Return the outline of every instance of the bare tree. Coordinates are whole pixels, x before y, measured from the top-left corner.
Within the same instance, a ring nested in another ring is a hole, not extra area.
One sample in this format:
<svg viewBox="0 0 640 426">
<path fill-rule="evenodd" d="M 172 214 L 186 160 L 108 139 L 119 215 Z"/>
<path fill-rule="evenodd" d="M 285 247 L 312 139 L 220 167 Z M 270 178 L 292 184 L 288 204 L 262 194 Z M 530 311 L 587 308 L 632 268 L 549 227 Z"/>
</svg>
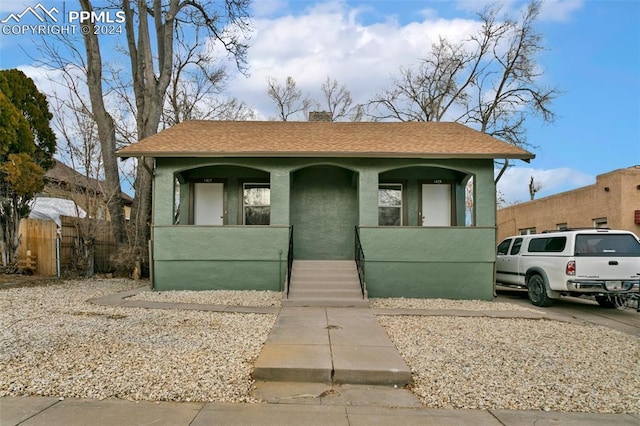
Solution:
<svg viewBox="0 0 640 426">
<path fill-rule="evenodd" d="M 536 193 L 540 191 L 542 188 L 542 184 L 539 182 L 535 181 L 533 175 L 532 177 L 531 175 L 530 180 L 528 187 L 529 188 L 530 200 L 534 200 Z"/>
<path fill-rule="evenodd" d="M 105 98 L 102 83 L 102 76 L 103 66 L 100 46 L 94 25 L 90 20 L 82 23 L 83 29 L 82 33 L 86 52 L 86 76 L 92 115 L 97 127 L 104 167 L 105 179 L 105 192 L 107 196 L 107 206 L 113 226 L 115 242 L 121 245 L 127 241 L 124 218 L 120 179 L 117 162 L 115 155 L 116 147 L 116 129 L 114 121 L 111 115 L 107 110 L 104 99 Z M 80 0 L 81 9 L 92 13 L 93 9 L 90 0 Z"/>
<path fill-rule="evenodd" d="M 196 34 L 195 41 L 187 40 L 183 30 L 179 29 L 176 34 L 176 41 L 177 47 L 174 54 L 172 77 L 169 86 L 161 120 L 162 126 L 169 127 L 186 120 L 201 119 L 230 120 L 245 120 L 254 118 L 255 114 L 252 108 L 236 98 L 227 98 L 223 96 L 228 79 L 228 74 L 224 65 L 219 65 L 212 51 L 211 47 Z"/>
<path fill-rule="evenodd" d="M 417 69 L 406 67 L 400 69 L 400 75 L 393 78 L 391 87 L 384 90 L 373 98 L 369 104 L 373 108 L 372 115 L 377 119 L 393 119 L 403 121 L 441 121 L 453 107 L 465 104 L 468 98 L 466 90 L 471 84 L 475 76 L 480 59 L 477 55 L 466 51 L 463 44 L 453 44 L 441 37 L 438 44 L 432 45 L 431 51 L 427 57 L 420 61 Z"/>
<path fill-rule="evenodd" d="M 491 54 L 487 63 L 483 64 L 472 87 L 475 91 L 474 103 L 469 103 L 467 109 L 461 119 L 467 123 L 479 125 L 481 131 L 516 145 L 526 145 L 524 123 L 528 113 L 539 114 L 545 122 L 552 122 L 556 116 L 550 109 L 552 101 L 560 94 L 559 89 L 540 86 L 537 80 L 543 72 L 536 61 L 536 55 L 544 49 L 542 36 L 535 30 L 534 25 L 540 11 L 541 1 L 535 0 L 528 5 L 519 21 L 513 21 L 506 17 L 501 24 L 498 20 L 499 8 L 490 8 L 480 15 L 483 22 L 483 36 L 475 40 L 479 45 L 488 41 Z"/>
<path fill-rule="evenodd" d="M 361 121 L 363 116 L 364 110 L 362 105 L 355 104 L 348 89 L 344 85 L 340 86 L 337 80 L 327 76 L 326 81 L 322 84 L 321 89 L 324 103 L 321 108 L 326 106 L 326 110 L 330 113 L 333 121 L 340 121 L 344 120 L 353 121 Z"/>
<path fill-rule="evenodd" d="M 504 192 L 502 190 L 498 189 L 497 188 L 496 195 L 496 204 L 497 208 L 502 208 L 506 206 L 507 205 Z"/>
<path fill-rule="evenodd" d="M 171 83 L 174 70 L 174 46 L 177 29 L 184 25 L 197 33 L 202 31 L 208 34 L 234 57 L 239 68 L 244 69 L 247 45 L 242 41 L 249 28 L 248 13 L 249 0 L 203 0 L 191 1 L 167 0 L 122 0 L 113 2 L 124 11 L 127 46 L 135 105 L 136 137 L 139 140 L 157 133 L 163 111 L 167 89 Z M 93 30 L 93 23 L 84 21 L 83 35 L 87 60 L 87 79 L 92 109 L 100 138 L 109 198 L 109 208 L 112 219 L 120 223 L 122 216 L 122 202 L 120 196 L 113 196 L 120 186 L 115 155 L 116 143 L 116 131 L 113 118 L 105 107 L 101 75 L 103 66 L 98 37 Z M 129 246 L 135 250 L 131 255 L 137 257 L 141 263 L 146 261 L 146 244 L 149 234 L 149 225 L 151 209 L 151 171 L 154 165 L 151 159 L 140 158 L 134 184 L 135 195 L 132 211 L 132 230 L 129 235 Z M 91 12 L 93 8 L 91 0 L 80 0 L 82 10 Z"/>
<path fill-rule="evenodd" d="M 270 76 L 267 80 L 268 89 L 267 92 L 268 95 L 276 105 L 278 112 L 278 118 L 282 121 L 288 121 L 291 117 L 297 113 L 303 112 L 306 117 L 308 110 L 316 103 L 310 99 L 308 94 L 303 96 L 302 91 L 297 88 L 296 81 L 289 75 L 285 81 L 284 85 L 281 85 L 276 78 Z"/>
<path fill-rule="evenodd" d="M 500 16 L 500 7 L 490 6 L 478 15 L 482 24 L 481 30 L 463 43 L 454 44 L 443 38 L 433 46 L 431 51 L 418 67 L 401 69 L 400 76 L 394 79 L 391 87 L 378 94 L 369 103 L 371 114 L 375 119 L 395 119 L 403 121 L 433 121 L 450 120 L 472 125 L 481 131 L 516 145 L 526 145 L 524 123 L 529 113 L 539 114 L 548 123 L 555 118 L 550 108 L 551 103 L 560 92 L 557 88 L 549 88 L 539 85 L 538 78 L 542 73 L 535 56 L 544 49 L 542 36 L 535 31 L 534 24 L 540 12 L 541 1 L 534 0 L 526 8 L 519 20 L 514 21 L 507 16 Z"/>
<path fill-rule="evenodd" d="M 76 173 L 69 173 L 65 178 L 69 187 L 64 189 L 66 199 L 70 194 L 76 208 L 76 224 L 77 238 L 74 242 L 74 253 L 72 264 L 76 271 L 86 276 L 92 276 L 94 272 L 95 245 L 97 232 L 95 219 L 104 219 L 101 207 L 109 204 L 104 192 L 104 187 L 97 188 L 90 182 L 99 182 L 103 176 L 102 159 L 97 127 L 84 93 L 86 88 L 81 81 L 84 71 L 68 66 L 61 69 L 61 77 L 63 81 L 59 85 L 60 91 L 56 90 L 49 94 L 54 115 L 53 126 L 60 136 L 58 150 Z M 81 209 L 85 210 L 89 217 L 81 221 Z"/>
</svg>

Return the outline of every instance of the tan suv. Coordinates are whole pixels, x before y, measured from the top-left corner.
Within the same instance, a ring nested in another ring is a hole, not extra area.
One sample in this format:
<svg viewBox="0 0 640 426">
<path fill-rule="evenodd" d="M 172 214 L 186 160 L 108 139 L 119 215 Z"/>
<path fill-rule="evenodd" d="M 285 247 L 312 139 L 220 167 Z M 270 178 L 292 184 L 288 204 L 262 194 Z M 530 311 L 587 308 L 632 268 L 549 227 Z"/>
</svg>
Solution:
<svg viewBox="0 0 640 426">
<path fill-rule="evenodd" d="M 504 240 L 498 245 L 496 263 L 496 282 L 503 285 L 527 288 L 530 301 L 537 306 L 548 306 L 562 295 L 571 295 L 575 296 L 592 295 L 602 307 L 618 307 L 620 298 L 632 292 L 638 292 L 640 285 L 640 243 L 637 236 L 627 231 L 591 229 L 589 230 L 572 230 L 510 237 Z"/>
</svg>

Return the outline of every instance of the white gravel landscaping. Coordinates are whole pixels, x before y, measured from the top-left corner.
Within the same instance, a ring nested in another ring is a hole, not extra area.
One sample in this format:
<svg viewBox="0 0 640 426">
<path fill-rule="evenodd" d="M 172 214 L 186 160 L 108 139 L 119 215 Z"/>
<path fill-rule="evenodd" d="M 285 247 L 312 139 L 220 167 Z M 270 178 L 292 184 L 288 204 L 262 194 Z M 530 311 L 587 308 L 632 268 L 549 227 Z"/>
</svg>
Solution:
<svg viewBox="0 0 640 426">
<path fill-rule="evenodd" d="M 151 291 L 145 291 L 127 299 L 128 300 L 159 302 L 190 303 L 220 305 L 262 307 L 282 307 L 282 293 L 273 291 L 237 291 L 217 290 L 215 291 L 167 291 L 163 292 Z"/>
<path fill-rule="evenodd" d="M 640 412 L 640 339 L 606 328 L 545 320 L 444 317 L 378 316 L 379 320 L 411 369 L 414 381 L 412 390 L 427 408 L 451 408 L 533 410 L 603 413 Z"/>
<path fill-rule="evenodd" d="M 416 309 L 439 310 L 447 310 L 494 311 L 518 311 L 535 312 L 539 313 L 544 311 L 542 311 L 509 303 L 473 300 L 428 299 L 406 298 L 370 298 L 370 308 L 397 309 Z"/>
<path fill-rule="evenodd" d="M 116 398 L 132 400 L 177 401 L 254 402 L 250 395 L 252 366 L 275 320 L 276 315 L 112 308 L 86 303 L 87 299 L 139 287 L 141 283 L 128 280 L 84 280 L 49 286 L 6 289 L 0 291 L 0 396 L 32 395 L 87 398 Z"/>
</svg>

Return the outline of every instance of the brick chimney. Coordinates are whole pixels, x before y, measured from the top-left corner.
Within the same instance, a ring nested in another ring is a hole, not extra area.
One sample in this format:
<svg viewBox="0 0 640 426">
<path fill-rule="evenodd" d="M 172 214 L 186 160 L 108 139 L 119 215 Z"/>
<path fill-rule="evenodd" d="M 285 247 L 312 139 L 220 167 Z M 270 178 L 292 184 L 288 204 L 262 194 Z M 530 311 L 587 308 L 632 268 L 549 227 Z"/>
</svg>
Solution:
<svg viewBox="0 0 640 426">
<path fill-rule="evenodd" d="M 326 111 L 310 111 L 309 114 L 308 121 L 311 122 L 320 122 L 318 121 L 327 122 L 331 122 L 332 120 L 332 115 L 330 112 Z"/>
</svg>

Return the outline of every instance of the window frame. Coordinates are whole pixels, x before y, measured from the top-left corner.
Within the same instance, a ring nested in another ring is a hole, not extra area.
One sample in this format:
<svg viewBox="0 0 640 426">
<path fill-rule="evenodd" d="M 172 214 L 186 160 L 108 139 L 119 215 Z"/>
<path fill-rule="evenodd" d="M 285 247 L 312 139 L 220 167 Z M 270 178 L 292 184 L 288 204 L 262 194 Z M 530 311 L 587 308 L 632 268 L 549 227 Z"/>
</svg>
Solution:
<svg viewBox="0 0 640 426">
<path fill-rule="evenodd" d="M 593 228 L 596 229 L 608 229 L 608 222 L 607 217 L 599 217 L 593 219 Z"/>
<path fill-rule="evenodd" d="M 397 206 L 380 206 L 380 198 L 379 194 L 382 186 L 400 186 L 401 197 L 400 198 L 401 205 L 399 206 L 400 210 L 400 224 L 396 226 L 405 226 L 407 222 L 406 195 L 406 181 L 383 181 L 379 182 L 378 187 L 378 217 L 379 219 L 380 209 L 382 207 L 393 208 L 397 208 Z M 394 227 L 397 225 L 380 225 L 380 221 L 378 220 L 378 226 L 390 227 Z"/>
<path fill-rule="evenodd" d="M 239 187 L 240 193 L 239 200 L 240 206 L 239 211 L 240 219 L 238 222 L 242 224 L 242 226 L 270 226 L 271 222 L 271 186 L 270 182 L 262 179 L 247 179 L 239 182 Z M 250 207 L 269 207 L 269 223 L 265 224 L 258 224 L 254 225 L 246 223 L 246 214 L 245 210 L 247 206 L 245 203 L 245 190 L 247 185 L 252 185 L 257 188 L 267 188 L 269 191 L 269 205 L 253 205 Z"/>
</svg>

